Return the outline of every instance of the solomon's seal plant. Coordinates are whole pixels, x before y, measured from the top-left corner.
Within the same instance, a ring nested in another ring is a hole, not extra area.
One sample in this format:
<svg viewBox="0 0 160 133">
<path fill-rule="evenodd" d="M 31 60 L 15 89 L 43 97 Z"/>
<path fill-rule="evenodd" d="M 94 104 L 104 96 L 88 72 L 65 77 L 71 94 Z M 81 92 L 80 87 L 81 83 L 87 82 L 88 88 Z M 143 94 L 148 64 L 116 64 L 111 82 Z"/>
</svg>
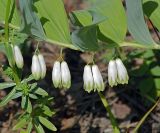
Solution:
<svg viewBox="0 0 160 133">
<path fill-rule="evenodd" d="M 45 42 L 58 45 L 61 47 L 65 47 L 83 52 L 96 52 L 102 50 L 106 50 L 121 49 L 125 46 L 139 48 L 152 49 L 156 49 L 160 50 L 159 42 L 155 42 L 150 34 L 150 32 L 145 23 L 144 16 L 152 21 L 154 26 L 159 30 L 160 30 L 160 18 L 159 16 L 160 8 L 158 8 L 160 5 L 159 1 L 145 0 L 124 0 L 125 4 L 120 0 L 94 0 L 88 9 L 78 10 L 80 11 L 74 11 L 69 14 L 73 29 L 71 33 L 69 23 L 63 2 L 62 0 L 40 0 L 36 1 L 32 0 L 1 0 L 0 5 L 0 48 L 6 55 L 9 66 L 3 66 L 3 71 L 11 80 L 11 82 L 0 83 L 0 89 L 12 88 L 11 89 L 7 96 L 1 99 L 0 103 L 0 107 L 4 106 L 12 100 L 19 98 L 21 99 L 21 107 L 23 111 L 18 120 L 18 123 L 12 128 L 15 130 L 20 130 L 23 132 L 31 133 L 33 129 L 38 133 L 45 133 L 43 126 L 44 126 L 53 131 L 57 131 L 56 127 L 48 120 L 55 112 L 50 109 L 50 104 L 53 100 L 44 89 L 38 86 L 37 81 L 44 78 L 46 74 L 46 66 L 44 58 L 37 49 L 32 57 L 31 74 L 30 76 L 23 75 L 22 70 L 24 63 L 23 57 L 20 49 L 19 48 L 20 45 L 26 45 L 27 40 L 31 39 L 41 42 Z M 102 93 L 107 85 L 104 82 L 98 66 L 93 63 L 92 65 L 88 64 L 84 68 L 83 78 L 85 91 L 98 93 L 103 104 L 110 117 L 114 133 L 120 133 L 120 130 L 116 121 L 110 109 L 108 101 Z M 108 82 L 111 87 L 121 84 L 128 84 L 129 77 L 126 69 L 120 58 L 121 51 L 117 57 L 115 52 L 110 61 L 108 67 Z M 63 59 L 61 54 L 59 59 L 53 63 L 52 80 L 55 88 L 62 88 L 69 89 L 71 85 L 71 76 L 69 68 L 67 64 Z M 127 41 L 125 38 L 129 30 L 135 41 Z M 147 5 L 152 5 L 149 7 L 153 7 L 156 2 L 157 8 L 151 10 L 145 6 Z"/>
</svg>

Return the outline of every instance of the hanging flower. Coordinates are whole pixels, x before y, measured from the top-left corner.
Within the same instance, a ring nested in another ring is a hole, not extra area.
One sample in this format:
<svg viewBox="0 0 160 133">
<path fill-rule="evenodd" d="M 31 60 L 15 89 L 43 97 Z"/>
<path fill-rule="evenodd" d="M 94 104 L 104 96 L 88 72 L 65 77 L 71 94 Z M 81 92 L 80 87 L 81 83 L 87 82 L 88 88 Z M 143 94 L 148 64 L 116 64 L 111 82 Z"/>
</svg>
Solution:
<svg viewBox="0 0 160 133">
<path fill-rule="evenodd" d="M 120 84 L 128 84 L 129 77 L 126 69 L 123 63 L 120 59 L 116 59 L 117 73 L 118 73 L 117 82 Z"/>
<path fill-rule="evenodd" d="M 35 80 L 39 80 L 41 77 L 41 70 L 42 72 L 41 68 L 37 54 L 36 56 L 35 54 L 32 58 L 32 64 L 31 68 L 32 74 Z"/>
<path fill-rule="evenodd" d="M 89 93 L 92 91 L 94 86 L 93 77 L 90 65 L 86 65 L 84 68 L 83 78 L 84 82 L 84 87 L 85 91 L 87 91 Z"/>
<path fill-rule="evenodd" d="M 24 65 L 24 62 L 22 54 L 18 46 L 14 46 L 13 49 L 14 57 L 16 64 L 18 68 L 22 69 Z"/>
<path fill-rule="evenodd" d="M 62 88 L 69 89 L 71 86 L 71 76 L 69 68 L 66 62 L 64 61 L 60 62 L 58 61 L 57 60 L 54 64 L 52 72 L 52 80 L 55 88 L 59 88 L 64 87 Z"/>
<path fill-rule="evenodd" d="M 56 61 L 53 66 L 52 75 L 52 80 L 55 88 L 61 87 L 61 69 L 60 62 L 58 61 Z"/>
<path fill-rule="evenodd" d="M 41 69 L 41 79 L 43 79 L 45 77 L 46 73 L 46 64 L 44 58 L 42 54 L 38 54 L 38 58 Z"/>
<path fill-rule="evenodd" d="M 99 91 L 104 91 L 105 88 L 102 76 L 97 65 L 93 65 L 92 67 L 88 65 L 87 64 L 84 68 L 83 78 L 84 82 L 84 89 L 89 93 L 92 91 L 96 91 L 101 92 Z"/>
<path fill-rule="evenodd" d="M 61 70 L 62 84 L 63 88 L 67 89 L 70 88 L 71 84 L 71 76 L 69 68 L 66 62 L 64 61 L 62 62 L 61 63 Z"/>
<path fill-rule="evenodd" d="M 97 65 L 93 65 L 92 68 L 93 77 L 94 81 L 94 91 L 98 90 L 96 91 L 99 91 L 97 92 L 104 91 L 105 88 L 104 85 L 103 79 L 99 69 Z"/>
<path fill-rule="evenodd" d="M 128 84 L 129 77 L 126 69 L 124 65 L 121 60 L 122 59 L 117 58 L 119 59 L 113 60 L 112 59 L 109 63 L 108 68 L 108 81 L 110 86 L 112 87 L 117 85 L 118 84 Z"/>
<path fill-rule="evenodd" d="M 115 60 L 111 60 L 109 63 L 108 68 L 108 81 L 110 86 L 112 87 L 117 85 L 117 68 Z"/>
</svg>

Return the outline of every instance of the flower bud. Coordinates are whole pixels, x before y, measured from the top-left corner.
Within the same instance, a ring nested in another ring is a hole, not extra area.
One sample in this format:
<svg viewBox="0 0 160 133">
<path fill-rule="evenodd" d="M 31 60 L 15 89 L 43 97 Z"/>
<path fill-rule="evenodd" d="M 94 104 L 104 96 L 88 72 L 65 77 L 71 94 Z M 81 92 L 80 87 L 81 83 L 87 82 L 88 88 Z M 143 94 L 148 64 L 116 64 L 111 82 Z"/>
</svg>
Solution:
<svg viewBox="0 0 160 133">
<path fill-rule="evenodd" d="M 93 75 L 92 74 L 91 67 L 88 65 L 87 64 L 84 68 L 83 78 L 84 82 L 84 87 L 85 91 L 87 91 L 89 93 L 93 90 L 94 86 L 93 79 Z"/>
<path fill-rule="evenodd" d="M 108 81 L 110 86 L 112 87 L 117 85 L 117 71 L 116 62 L 113 60 L 112 59 L 109 63 L 108 68 Z"/>
<path fill-rule="evenodd" d="M 52 80 L 55 88 L 57 88 L 61 86 L 61 69 L 60 62 L 58 61 L 56 61 L 53 66 L 52 75 Z"/>
<path fill-rule="evenodd" d="M 23 57 L 21 52 L 18 46 L 14 46 L 13 51 L 15 60 L 17 67 L 21 69 L 22 67 L 23 69 L 24 64 Z"/>
<path fill-rule="evenodd" d="M 41 77 L 41 68 L 38 57 L 39 56 L 35 55 L 32 57 L 32 64 L 31 68 L 32 74 L 35 80 L 39 80 Z"/>
<path fill-rule="evenodd" d="M 38 57 L 41 68 L 41 79 L 43 79 L 45 77 L 46 73 L 46 66 L 45 61 L 43 55 L 39 54 Z"/>
<path fill-rule="evenodd" d="M 118 75 L 117 82 L 120 84 L 128 84 L 128 81 L 129 79 L 127 71 L 124 65 L 120 59 L 116 59 L 116 63 Z"/>
<path fill-rule="evenodd" d="M 100 92 L 98 91 L 104 91 L 105 88 L 104 85 L 103 79 L 101 74 L 97 65 L 93 65 L 92 68 L 93 77 L 94 81 L 94 91 L 98 90 L 96 91 Z"/>
<path fill-rule="evenodd" d="M 61 64 L 61 68 L 62 80 L 62 86 L 67 89 L 69 89 L 71 86 L 71 76 L 69 68 L 66 62 L 64 60 Z"/>
</svg>

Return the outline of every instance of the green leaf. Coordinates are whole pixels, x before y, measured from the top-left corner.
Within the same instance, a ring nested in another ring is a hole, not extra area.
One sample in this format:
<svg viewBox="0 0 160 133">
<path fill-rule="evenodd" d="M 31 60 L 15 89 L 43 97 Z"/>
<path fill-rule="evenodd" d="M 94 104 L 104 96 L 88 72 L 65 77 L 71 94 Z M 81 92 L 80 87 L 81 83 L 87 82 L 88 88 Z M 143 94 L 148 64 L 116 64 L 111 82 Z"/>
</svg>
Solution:
<svg viewBox="0 0 160 133">
<path fill-rule="evenodd" d="M 35 117 L 34 122 L 34 126 L 37 132 L 38 133 L 45 133 L 45 132 L 43 128 L 37 119 Z"/>
<path fill-rule="evenodd" d="M 44 126 L 53 131 L 57 131 L 57 128 L 48 120 L 44 117 L 40 116 L 39 117 L 38 116 L 39 120 Z"/>
<path fill-rule="evenodd" d="M 145 22 L 143 12 L 142 5 L 142 1 L 140 0 L 126 0 L 127 13 L 128 23 L 128 27 L 129 31 L 136 41 L 142 45 L 145 45 L 146 47 L 152 45 L 156 45 L 156 44 L 152 38 L 150 34 L 147 26 Z"/>
<path fill-rule="evenodd" d="M 22 83 L 27 83 L 35 79 L 33 77 L 31 74 L 29 77 L 24 79 L 23 81 L 22 79 Z M 37 85 L 37 84 L 36 83 L 36 85 Z"/>
<path fill-rule="evenodd" d="M 30 99 L 28 98 L 27 102 L 28 101 L 27 105 L 28 105 L 26 110 L 27 110 L 28 113 L 31 113 L 32 111 L 32 105 Z"/>
<path fill-rule="evenodd" d="M 159 89 L 160 91 L 160 78 L 156 78 L 154 79 L 155 87 L 158 91 Z"/>
<path fill-rule="evenodd" d="M 69 14 L 70 16 L 71 22 L 76 26 L 88 26 L 92 24 L 92 17 L 91 13 L 90 13 L 86 10 L 76 10 L 78 11 L 74 11 Z"/>
<path fill-rule="evenodd" d="M 72 34 L 72 40 L 73 44 L 80 48 L 81 50 L 88 51 L 95 51 L 99 49 L 97 37 L 97 27 L 98 29 L 97 25 L 106 19 L 105 17 L 93 11 L 89 11 L 89 14 L 90 12 L 93 18 L 93 20 L 92 24 L 89 25 L 81 28 L 77 30 L 75 30 Z"/>
<path fill-rule="evenodd" d="M 27 97 L 26 96 L 22 96 L 21 105 L 22 109 L 24 109 L 27 103 Z"/>
<path fill-rule="evenodd" d="M 22 109 L 24 109 L 29 113 L 33 112 L 32 111 L 32 105 L 30 101 L 29 97 L 25 96 L 22 97 L 21 105 Z"/>
<path fill-rule="evenodd" d="M 13 127 L 13 130 L 17 130 L 23 128 L 24 128 L 24 127 L 28 122 L 29 118 L 27 117 L 23 117 L 19 119 L 17 124 Z"/>
<path fill-rule="evenodd" d="M 12 97 L 12 99 L 16 99 L 22 96 L 22 92 L 19 92 L 15 93 Z"/>
<path fill-rule="evenodd" d="M 0 83 L 0 90 L 3 89 L 9 88 L 15 86 L 17 84 L 10 82 L 11 83 L 7 82 L 9 83 Z"/>
<path fill-rule="evenodd" d="M 143 0 L 143 6 L 144 12 L 147 16 L 153 23 L 156 28 L 160 31 L 160 22 L 159 24 L 160 20 L 160 1 L 158 0 Z"/>
<path fill-rule="evenodd" d="M 35 7 L 43 25 L 44 30 L 48 39 L 46 40 L 49 42 L 61 45 L 72 48 L 76 49 L 71 43 L 71 41 L 69 25 L 66 13 L 63 2 L 62 0 L 40 0 L 35 3 Z"/>
<path fill-rule="evenodd" d="M 12 96 L 16 93 L 16 89 L 14 87 L 11 92 L 5 97 L 4 97 L 0 103 L 0 107 L 2 107 L 6 105 L 12 98 Z"/>
<path fill-rule="evenodd" d="M 95 11 L 101 14 L 107 18 L 107 20 L 99 24 L 99 29 L 101 33 L 104 37 L 108 38 L 113 41 L 117 43 L 123 42 L 126 35 L 127 29 L 127 25 L 125 11 L 123 7 L 122 2 L 121 0 L 96 0 L 93 7 L 91 8 Z"/>
<path fill-rule="evenodd" d="M 36 87 L 35 89 L 30 92 L 43 96 L 48 96 L 48 93 L 43 89 L 39 87 Z"/>
<path fill-rule="evenodd" d="M 123 42 L 126 35 L 127 29 L 126 18 L 124 9 L 121 1 L 119 0 L 114 0 L 110 1 L 104 0 L 96 0 L 93 2 L 93 6 L 88 9 L 91 10 L 95 12 L 101 16 L 103 16 L 107 18 L 106 21 L 103 22 L 98 24 L 99 27 L 98 38 L 99 39 L 106 42 L 110 44 L 110 47 L 114 47 L 117 46 L 117 42 L 120 46 L 122 42 Z M 72 12 L 70 16 L 72 23 L 76 25 L 77 26 L 87 26 L 91 24 L 92 22 L 92 15 L 87 12 L 87 10 L 79 10 L 81 11 L 76 11 Z"/>
<path fill-rule="evenodd" d="M 37 37 L 43 40 L 45 40 L 45 34 L 43 30 L 43 28 L 41 24 L 40 20 L 36 14 L 33 9 L 33 4 L 34 4 L 32 0 L 20 0 L 19 2 L 20 10 L 22 14 L 21 15 L 22 20 L 21 31 L 29 35 L 31 35 L 35 37 Z"/>
<path fill-rule="evenodd" d="M 27 129 L 27 133 L 31 133 L 33 126 L 32 122 L 29 122 Z"/>
<path fill-rule="evenodd" d="M 34 84 L 30 84 L 30 92 L 36 89 L 37 87 L 37 83 L 32 83 Z"/>
<path fill-rule="evenodd" d="M 52 110 L 47 106 L 44 105 L 42 108 L 43 112 L 43 114 L 48 115 L 46 116 L 53 117 L 51 116 L 55 114 L 55 112 L 54 111 L 50 111 Z"/>
<path fill-rule="evenodd" d="M 38 99 L 38 97 L 37 96 L 33 94 L 29 94 L 29 97 L 33 99 Z"/>
<path fill-rule="evenodd" d="M 160 76 L 160 66 L 156 66 L 150 70 L 152 74 L 152 75 L 156 76 Z"/>
</svg>

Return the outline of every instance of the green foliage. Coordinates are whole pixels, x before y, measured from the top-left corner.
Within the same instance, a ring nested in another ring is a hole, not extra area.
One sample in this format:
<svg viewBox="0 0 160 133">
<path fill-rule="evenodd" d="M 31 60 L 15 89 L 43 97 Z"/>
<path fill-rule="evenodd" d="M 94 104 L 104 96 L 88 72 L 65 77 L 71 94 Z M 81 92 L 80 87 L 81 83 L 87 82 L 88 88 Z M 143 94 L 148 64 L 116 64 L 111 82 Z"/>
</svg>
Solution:
<svg viewBox="0 0 160 133">
<path fill-rule="evenodd" d="M 128 56 L 132 59 L 131 60 L 134 58 L 139 58 L 144 59 L 144 63 L 139 66 L 138 68 L 134 68 L 134 66 L 131 67 L 131 69 L 130 73 L 131 77 L 135 77 L 134 82 L 136 82 L 137 86 L 140 90 L 141 95 L 146 98 L 146 97 L 150 97 L 152 99 L 156 100 L 160 95 L 159 96 L 160 84 L 160 70 L 159 65 L 157 61 L 155 52 L 151 51 L 151 50 L 146 52 L 142 50 L 141 51 L 139 50 L 140 51 L 135 51 L 131 52 Z M 145 99 L 145 103 L 148 104 L 148 102 L 150 102 L 149 98 L 147 102 Z"/>
<path fill-rule="evenodd" d="M 21 116 L 19 117 L 18 122 L 13 128 L 13 130 L 17 130 L 22 129 L 27 127 L 27 133 L 31 133 L 33 127 L 34 128 L 38 131 L 36 132 L 43 132 L 43 127 L 39 124 L 41 123 L 48 128 L 53 131 L 56 131 L 56 127 L 48 120 L 47 121 L 48 117 L 52 117 L 55 113 L 56 112 L 52 111 L 51 110 L 49 107 L 53 99 L 52 97 L 49 97 L 47 92 L 43 89 L 37 86 L 37 83 L 33 83 L 33 78 L 31 74 L 29 77 L 24 79 L 19 83 L 17 84 L 13 82 L 5 83 L 1 83 L 0 85 L 0 89 L 2 89 L 14 87 L 7 96 L 3 98 L 0 102 L 0 107 L 2 107 L 6 105 L 7 103 L 13 99 L 17 99 L 17 98 L 21 97 L 21 107 L 24 111 L 25 113 Z M 7 73 L 10 73 L 9 76 L 12 77 L 14 76 L 14 73 L 12 73 L 12 68 L 8 68 Z M 36 104 L 35 105 L 31 102 L 34 100 Z M 47 125 L 42 121 L 43 119 L 47 124 Z M 15 81 L 15 78 L 13 78 L 13 81 Z"/>
<path fill-rule="evenodd" d="M 14 87 L 9 94 L 5 97 L 4 97 L 0 103 L 0 107 L 2 107 L 6 105 L 12 98 L 12 96 L 16 93 L 16 89 Z"/>
<path fill-rule="evenodd" d="M 148 18 L 152 21 L 155 27 L 160 31 L 160 22 L 159 24 L 160 20 L 160 1 L 158 0 L 143 0 L 143 8 L 144 12 Z"/>
<path fill-rule="evenodd" d="M 7 82 L 5 83 L 0 83 L 0 90 L 12 87 L 16 85 L 15 83 L 11 82 Z"/>
<path fill-rule="evenodd" d="M 91 10 L 95 12 L 96 14 L 97 15 L 105 17 L 107 19 L 102 19 L 103 18 L 101 17 L 95 17 L 99 19 L 95 19 L 101 22 L 101 23 L 98 24 L 99 29 L 97 38 L 108 43 L 113 45 L 114 48 L 116 43 L 120 45 L 121 42 L 123 42 L 126 34 L 127 29 L 125 12 L 124 11 L 121 1 L 117 0 L 109 1 L 103 0 L 99 0 L 101 1 L 95 1 L 92 7 L 89 8 L 89 10 Z M 89 14 L 88 9 L 87 10 L 77 11 L 72 12 L 71 17 L 72 22 L 76 25 L 80 25 L 87 26 L 92 24 L 92 14 Z M 121 18 L 121 21 L 119 21 L 119 18 Z M 114 11 L 113 9 L 112 7 L 114 7 Z M 88 45 L 84 46 L 87 47 Z M 104 21 L 102 22 L 101 20 L 102 20 Z M 82 33 L 81 37 L 83 35 Z M 88 44 L 87 41 L 86 44 Z M 91 47 L 90 50 L 92 50 Z M 84 36 L 86 36 L 85 34 Z M 122 26 L 119 26 L 120 25 Z M 77 42 L 78 44 L 78 41 Z"/>
<path fill-rule="evenodd" d="M 62 0 L 40 0 L 35 3 L 35 10 L 36 10 L 38 15 L 40 19 L 47 37 L 48 38 L 47 41 L 52 42 L 56 44 L 59 44 L 68 47 L 72 47 L 74 48 L 71 43 L 70 31 L 67 17 Z"/>
<path fill-rule="evenodd" d="M 152 38 L 147 27 L 146 22 L 145 24 L 144 18 L 142 6 L 142 2 L 139 0 L 126 0 L 127 13 L 128 23 L 128 28 L 130 32 L 136 41 L 142 44 L 147 46 L 150 45 L 155 45 L 155 43 Z"/>
<path fill-rule="evenodd" d="M 20 10 L 22 14 L 21 15 L 22 20 L 21 29 L 22 32 L 32 36 L 38 37 L 43 40 L 45 40 L 45 34 L 43 30 L 43 28 L 39 19 L 35 12 L 33 10 L 33 2 L 32 0 L 28 1 L 20 0 L 19 2 Z"/>
<path fill-rule="evenodd" d="M 95 51 L 99 49 L 97 37 L 97 30 L 98 26 L 97 25 L 106 19 L 105 17 L 101 15 L 96 13 L 95 11 L 90 10 L 88 11 L 92 16 L 93 22 L 91 22 L 91 24 L 85 26 L 80 28 L 80 29 L 75 30 L 72 34 L 72 41 L 74 45 L 78 47 L 82 50 L 89 51 Z M 75 14 L 71 14 L 72 21 L 74 21 L 76 21 L 72 19 L 74 18 L 75 20 L 74 15 Z M 87 20 L 88 19 L 84 19 L 84 24 L 85 22 L 86 24 L 85 20 Z M 77 21 L 76 23 L 78 23 Z"/>
<path fill-rule="evenodd" d="M 21 26 L 20 25 L 20 18 L 17 10 L 18 9 L 14 7 L 16 7 L 15 1 L 11 1 L 11 8 L 12 6 L 11 11 L 9 19 L 9 22 L 16 26 L 17 27 Z M 0 7 L 0 23 L 4 24 L 6 9 L 6 2 L 8 1 L 4 0 L 1 0 Z"/>
<path fill-rule="evenodd" d="M 13 2 L 12 4 L 12 9 L 13 11 L 10 17 L 11 28 L 18 29 L 18 27 L 22 27 L 23 31 L 24 32 L 29 35 L 40 38 L 49 42 L 59 45 L 74 49 L 79 49 L 85 51 L 96 51 L 100 49 L 97 45 L 97 41 L 98 39 L 106 43 L 108 47 L 114 47 L 129 46 L 146 48 L 153 49 L 160 49 L 160 48 L 153 40 L 145 23 L 144 18 L 143 9 L 148 18 L 150 18 L 154 25 L 160 30 L 159 19 L 159 0 L 143 0 L 143 3 L 137 0 L 133 1 L 126 0 L 127 12 L 127 18 L 126 17 L 124 8 L 121 1 L 119 0 L 105 1 L 107 0 L 94 0 L 89 8 L 79 11 L 74 11 L 71 16 L 71 20 L 75 26 L 79 25 L 82 27 L 78 30 L 75 30 L 72 35 L 72 39 L 71 39 L 69 26 L 66 13 L 64 7 L 62 0 L 54 0 L 56 1 L 48 0 L 43 0 L 26 3 L 20 0 L 20 8 L 23 13 L 22 18 L 22 24 L 18 23 L 21 17 L 18 14 Z M 130 42 L 126 42 L 125 38 L 127 30 L 127 23 L 126 18 L 128 21 L 128 28 L 131 34 L 136 41 L 136 43 Z M 94 19 L 93 15 L 88 12 L 88 10 L 91 10 L 98 14 L 96 22 L 99 22 L 98 27 L 93 23 L 92 18 Z M 5 10 L 6 2 L 5 0 L 2 0 L 2 2 L 0 10 Z M 0 15 L 0 22 L 4 21 L 4 13 Z M 107 18 L 102 21 L 102 16 Z"/>
<path fill-rule="evenodd" d="M 53 131 L 57 131 L 56 127 L 49 121 L 44 117 L 40 116 L 38 118 L 39 120 L 44 126 Z"/>
</svg>

